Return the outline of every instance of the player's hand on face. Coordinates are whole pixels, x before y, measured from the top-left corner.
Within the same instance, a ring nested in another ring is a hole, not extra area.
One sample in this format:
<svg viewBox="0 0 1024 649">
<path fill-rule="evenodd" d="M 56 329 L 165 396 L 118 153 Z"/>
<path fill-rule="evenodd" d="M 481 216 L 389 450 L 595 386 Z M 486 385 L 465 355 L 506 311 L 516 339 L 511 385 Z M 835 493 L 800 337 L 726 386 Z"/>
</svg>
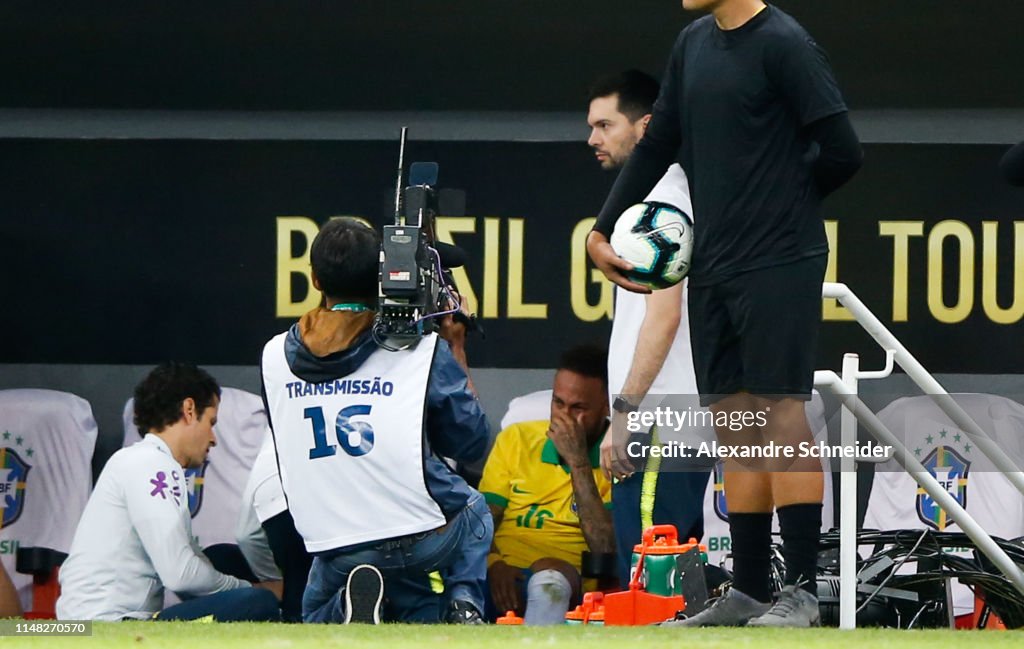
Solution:
<svg viewBox="0 0 1024 649">
<path fill-rule="evenodd" d="M 587 252 L 593 262 L 609 280 L 625 289 L 633 292 L 647 294 L 651 293 L 651 289 L 629 280 L 622 272 L 632 270 L 632 264 L 617 255 L 605 235 L 596 231 L 590 231 L 587 240 Z"/>
<path fill-rule="evenodd" d="M 629 436 L 626 424 L 626 414 L 614 412 L 611 425 L 605 435 L 600 446 L 600 457 L 602 470 L 608 480 L 617 479 L 621 480 L 629 477 L 636 471 L 626 451 Z"/>
<path fill-rule="evenodd" d="M 499 560 L 490 566 L 488 570 L 488 581 L 490 586 L 492 598 L 498 611 L 503 614 L 511 609 L 521 616 L 524 612 L 520 594 L 521 590 L 520 583 L 524 578 L 522 571 Z"/>
<path fill-rule="evenodd" d="M 589 463 L 586 444 L 586 431 L 582 421 L 583 413 L 574 418 L 565 410 L 557 410 L 553 409 L 547 434 L 554 444 L 556 449 L 565 461 L 570 464 L 579 463 Z"/>
</svg>

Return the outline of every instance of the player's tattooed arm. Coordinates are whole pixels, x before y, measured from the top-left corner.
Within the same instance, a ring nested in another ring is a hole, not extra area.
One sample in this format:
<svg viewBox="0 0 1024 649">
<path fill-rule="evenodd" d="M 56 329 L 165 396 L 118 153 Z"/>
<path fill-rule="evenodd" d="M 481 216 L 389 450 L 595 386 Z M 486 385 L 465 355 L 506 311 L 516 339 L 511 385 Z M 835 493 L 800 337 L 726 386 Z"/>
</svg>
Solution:
<svg viewBox="0 0 1024 649">
<path fill-rule="evenodd" d="M 615 549 L 614 531 L 611 513 L 605 506 L 595 482 L 592 468 L 588 465 L 584 468 L 574 467 L 571 471 L 573 490 L 579 514 L 581 529 L 590 551 L 596 554 L 613 553 Z"/>
<path fill-rule="evenodd" d="M 573 418 L 563 411 L 553 410 L 550 428 L 548 434 L 562 457 L 569 466 L 573 492 L 576 503 L 581 529 L 590 551 L 594 553 L 611 553 L 615 551 L 614 530 L 610 511 L 605 507 L 597 486 L 586 445 L 586 435 L 581 421 Z"/>
</svg>

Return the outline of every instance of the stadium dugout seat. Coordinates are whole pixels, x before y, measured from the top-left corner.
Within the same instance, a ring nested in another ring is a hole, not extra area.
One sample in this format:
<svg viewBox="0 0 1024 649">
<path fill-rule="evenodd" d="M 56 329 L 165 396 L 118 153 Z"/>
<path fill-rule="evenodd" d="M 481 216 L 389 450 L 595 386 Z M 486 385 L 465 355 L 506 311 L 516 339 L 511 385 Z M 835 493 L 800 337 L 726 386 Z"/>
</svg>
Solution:
<svg viewBox="0 0 1024 649">
<path fill-rule="evenodd" d="M 509 403 L 508 407 L 500 423 L 501 431 L 514 424 L 523 422 L 545 420 L 549 419 L 553 390 L 546 389 L 513 398 Z"/>
<path fill-rule="evenodd" d="M 906 445 L 908 449 L 991 536 L 1009 540 L 1024 536 L 1024 496 L 982 454 L 966 432 L 960 430 L 929 396 L 898 398 L 878 413 L 879 419 Z M 959 532 L 963 531 L 893 459 L 876 465 L 864 527 L 877 530 L 929 529 L 941 532 Z M 1024 406 L 1005 397 L 983 394 L 956 394 L 953 398 L 983 430 L 988 433 L 1018 467 L 1024 467 Z M 954 581 L 952 589 L 954 614 L 958 617 L 974 615 L 975 599 L 967 587 Z"/>
<path fill-rule="evenodd" d="M 203 467 L 186 470 L 193 536 L 217 569 L 240 578 L 251 580 L 256 578 L 237 545 L 236 528 L 242 506 L 242 495 L 254 461 L 266 437 L 268 426 L 263 400 L 257 395 L 234 388 L 222 388 L 217 424 L 214 428 L 217 444 L 209 453 L 207 461 Z M 129 398 L 124 409 L 124 447 L 142 440 L 138 429 L 134 423 L 134 400 Z M 164 604 L 169 605 L 175 601 L 173 594 L 168 594 Z"/>
<path fill-rule="evenodd" d="M 70 393 L 38 389 L 0 390 L 0 558 L 16 589 L 26 618 L 53 618 L 56 600 L 59 595 L 58 572 L 69 551 L 75 530 L 92 489 L 91 463 L 98 432 L 90 403 Z"/>
</svg>

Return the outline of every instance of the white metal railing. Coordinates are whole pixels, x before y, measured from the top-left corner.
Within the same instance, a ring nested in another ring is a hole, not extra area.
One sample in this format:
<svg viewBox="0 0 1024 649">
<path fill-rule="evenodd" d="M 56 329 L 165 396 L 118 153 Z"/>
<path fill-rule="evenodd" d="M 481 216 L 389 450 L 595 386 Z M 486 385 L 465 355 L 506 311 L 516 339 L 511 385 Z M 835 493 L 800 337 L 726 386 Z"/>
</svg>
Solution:
<svg viewBox="0 0 1024 649">
<path fill-rule="evenodd" d="M 845 354 L 841 377 L 831 370 L 815 371 L 814 386 L 829 390 L 839 398 L 843 407 L 841 418 L 841 445 L 856 444 L 856 428 L 858 419 L 878 441 L 894 448 L 893 457 L 954 520 L 977 546 L 1024 596 L 1024 573 L 955 499 L 906 448 L 902 443 L 857 396 L 859 380 L 883 378 L 891 373 L 895 361 L 926 395 L 932 395 L 936 403 L 994 464 L 1020 492 L 1024 495 L 1024 473 L 960 406 L 846 285 L 838 283 L 823 283 L 822 297 L 837 299 L 886 352 L 886 366 L 882 371 L 868 372 L 859 370 L 859 357 L 855 354 Z M 856 628 L 856 545 L 857 479 L 853 458 L 843 458 L 841 463 L 840 544 L 840 628 L 851 629 Z"/>
</svg>

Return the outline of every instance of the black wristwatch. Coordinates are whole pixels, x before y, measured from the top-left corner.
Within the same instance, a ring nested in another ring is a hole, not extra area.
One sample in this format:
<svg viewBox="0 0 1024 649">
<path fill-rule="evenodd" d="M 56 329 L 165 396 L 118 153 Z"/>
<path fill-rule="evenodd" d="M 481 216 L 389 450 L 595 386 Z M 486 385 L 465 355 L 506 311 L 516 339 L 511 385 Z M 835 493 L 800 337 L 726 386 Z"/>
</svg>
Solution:
<svg viewBox="0 0 1024 649">
<path fill-rule="evenodd" d="M 612 410 L 621 413 L 627 413 L 634 412 L 639 410 L 639 406 L 631 403 L 621 396 L 617 396 L 612 403 Z"/>
</svg>

